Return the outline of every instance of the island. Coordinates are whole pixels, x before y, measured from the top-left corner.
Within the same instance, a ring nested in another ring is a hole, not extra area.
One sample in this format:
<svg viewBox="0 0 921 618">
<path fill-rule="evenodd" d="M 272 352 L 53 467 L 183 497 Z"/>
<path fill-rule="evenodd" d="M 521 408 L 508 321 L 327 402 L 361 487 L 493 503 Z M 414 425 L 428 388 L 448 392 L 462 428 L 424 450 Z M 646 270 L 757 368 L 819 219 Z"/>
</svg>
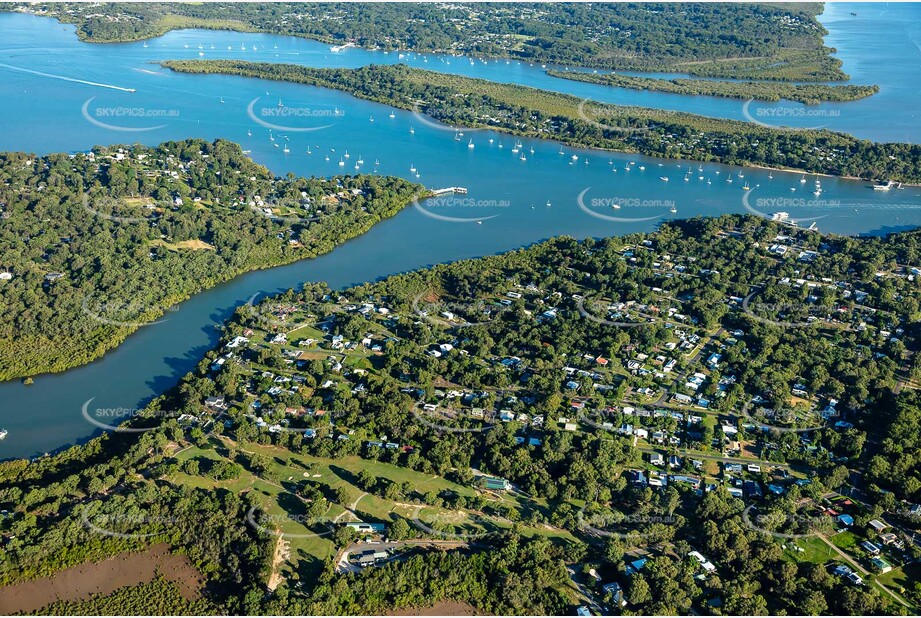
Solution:
<svg viewBox="0 0 921 618">
<path fill-rule="evenodd" d="M 245 272 L 314 257 L 369 230 L 374 224 L 397 213 L 414 198 L 430 194 L 422 186 L 397 178 L 364 175 L 317 178 L 277 177 L 248 158 L 237 144 L 222 140 L 211 142 L 193 139 L 147 147 L 142 145 L 101 147 L 75 154 L 38 155 L 12 152 L 0 153 L 0 303 L 5 307 L 0 322 L 0 380 L 65 370 L 94 360 L 142 326 L 159 320 L 175 303 Z"/>
<path fill-rule="evenodd" d="M 905 143 L 878 143 L 827 130 L 804 129 L 800 130 L 702 116 L 676 111 L 598 103 L 568 95 L 532 88 L 446 74 L 398 65 L 375 65 L 354 69 L 319 69 L 287 64 L 216 60 L 175 60 L 161 62 L 162 66 L 185 73 L 236 75 L 319 86 L 340 90 L 357 97 L 423 113 L 443 123 L 459 127 L 487 128 L 517 136 L 556 140 L 575 146 L 639 153 L 659 157 L 794 170 L 838 176 L 921 183 L 921 145 Z"/>
<path fill-rule="evenodd" d="M 405 3 L 358 4 L 318 3 L 154 3 L 146 4 L 57 2 L 0 4 L 0 10 L 20 11 L 54 18 L 76 25 L 78 36 L 84 41 L 104 43 L 134 41 L 152 38 L 175 29 L 198 28 L 291 35 L 325 42 L 338 49 L 353 44 L 373 50 L 456 54 L 618 70 L 677 72 L 695 76 L 784 81 L 846 81 L 840 62 L 822 42 L 827 31 L 815 18 L 825 10 L 822 3 L 783 4 L 755 3 L 638 3 L 547 4 L 543 3 L 485 4 Z"/>
<path fill-rule="evenodd" d="M 741 81 L 707 80 L 680 78 L 669 79 L 645 77 L 613 73 L 603 73 L 580 71 L 563 71 L 556 69 L 549 69 L 545 72 L 553 77 L 629 89 L 653 91 L 696 96 L 709 96 L 740 99 L 753 99 L 763 101 L 777 101 L 781 100 L 796 101 L 806 104 L 817 104 L 823 102 L 847 102 L 869 97 L 879 92 L 879 86 L 849 85 L 801 84 L 780 83 L 765 81 Z"/>
<path fill-rule="evenodd" d="M 337 291 L 316 282 L 237 309 L 218 345 L 178 384 L 118 431 L 37 461 L 0 462 L 0 597 L 7 611 L 185 612 L 310 615 L 387 613 L 449 604 L 468 613 L 568 615 L 613 608 L 640 614 L 803 614 L 878 615 L 916 612 L 921 599 L 914 537 L 921 526 L 919 346 L 918 231 L 859 240 L 798 229 L 782 221 L 751 215 L 666 222 L 654 233 L 595 239 L 556 238 L 506 254 L 455 262 Z M 127 584 L 118 590 L 55 597 L 53 578 L 89 579 L 115 560 Z M 24 586 L 45 591 L 18 602 Z"/>
</svg>

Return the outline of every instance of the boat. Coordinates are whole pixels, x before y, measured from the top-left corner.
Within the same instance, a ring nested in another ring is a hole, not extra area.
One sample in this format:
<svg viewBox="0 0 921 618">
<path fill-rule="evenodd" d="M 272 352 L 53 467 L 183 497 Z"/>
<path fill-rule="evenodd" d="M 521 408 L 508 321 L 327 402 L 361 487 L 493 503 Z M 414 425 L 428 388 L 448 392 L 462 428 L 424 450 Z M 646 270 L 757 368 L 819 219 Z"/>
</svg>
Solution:
<svg viewBox="0 0 921 618">
<path fill-rule="evenodd" d="M 247 133 L 248 136 L 252 136 L 252 134 L 251 130 L 248 130 Z"/>
<path fill-rule="evenodd" d="M 415 132 L 413 127 L 410 127 L 410 133 L 413 134 L 415 133 L 413 132 Z"/>
<path fill-rule="evenodd" d="M 562 146 L 561 146 L 558 154 L 561 155 L 565 154 L 564 153 Z"/>
<path fill-rule="evenodd" d="M 350 156 L 347 150 L 346 150 L 344 154 L 344 158 L 348 159 Z"/>
<path fill-rule="evenodd" d="M 639 170 L 641 171 L 645 171 L 646 167 L 645 169 L 645 166 L 640 165 L 642 166 L 639 166 Z"/>
<path fill-rule="evenodd" d="M 896 185 L 896 183 L 890 180 L 890 181 L 873 185 L 873 191 L 889 191 L 892 187 Z"/>
<path fill-rule="evenodd" d="M 2 440 L 6 438 L 8 434 L 8 431 L 4 429 L 0 429 L 0 440 Z"/>
<path fill-rule="evenodd" d="M 618 210 L 621 208 L 619 204 L 612 204 L 611 208 L 617 210 Z"/>
<path fill-rule="evenodd" d="M 806 182 L 806 177 L 804 173 L 800 180 L 800 183 L 805 184 Z"/>
<path fill-rule="evenodd" d="M 773 179 L 773 177 L 772 173 L 769 173 L 769 177 L 768 177 L 769 179 Z"/>
<path fill-rule="evenodd" d="M 288 152 L 289 154 L 290 150 L 287 144 L 286 144 L 283 149 L 283 152 L 287 154 Z"/>
<path fill-rule="evenodd" d="M 572 160 L 575 161 L 579 159 L 578 155 L 573 154 L 571 157 Z"/>
<path fill-rule="evenodd" d="M 747 191 L 751 189 L 748 183 L 747 182 L 743 185 L 742 189 Z"/>
<path fill-rule="evenodd" d="M 389 117 L 390 119 L 394 119 L 395 118 L 395 114 L 392 112 L 390 112 Z"/>
<path fill-rule="evenodd" d="M 471 139 L 468 144 L 468 148 L 471 149 L 473 149 L 475 146 Z"/>
<path fill-rule="evenodd" d="M 494 139 L 493 138 L 489 138 L 488 142 L 491 144 L 494 143 Z"/>
<path fill-rule="evenodd" d="M 361 165 L 364 163 L 363 159 L 361 155 L 360 154 L 358 160 L 357 158 L 356 164 Z"/>
<path fill-rule="evenodd" d="M 771 221 L 786 222 L 789 218 L 789 213 L 781 211 L 773 214 L 771 217 Z"/>
<path fill-rule="evenodd" d="M 373 123 L 374 121 L 373 115 L 372 114 L 369 118 L 369 122 Z"/>
<path fill-rule="evenodd" d="M 669 180 L 669 178 L 665 176 L 661 176 L 660 179 L 661 180 L 665 182 L 668 182 Z"/>
<path fill-rule="evenodd" d="M 345 163 L 343 159 L 341 157 L 340 160 L 338 164 L 341 167 L 345 165 Z"/>
<path fill-rule="evenodd" d="M 410 171 L 411 173 L 415 173 L 417 170 L 413 163 L 412 165 L 411 163 Z"/>
<path fill-rule="evenodd" d="M 144 48 L 147 48 L 148 46 L 149 45 L 145 42 L 143 45 Z"/>
<path fill-rule="evenodd" d="M 326 161 L 329 161 L 330 159 L 329 155 L 326 155 L 325 158 Z"/>
<path fill-rule="evenodd" d="M 673 206 L 669 209 L 671 213 L 675 213 L 677 212 L 677 208 L 674 206 Z"/>
<path fill-rule="evenodd" d="M 220 98 L 220 103 L 222 103 L 222 104 L 226 102 L 224 101 L 223 97 Z"/>
<path fill-rule="evenodd" d="M 279 101 L 277 105 L 278 108 L 282 108 L 285 106 L 280 98 Z"/>
<path fill-rule="evenodd" d="M 312 155 L 312 150 L 308 147 L 306 151 L 307 156 L 308 155 Z"/>
<path fill-rule="evenodd" d="M 522 161 L 526 161 L 527 159 L 527 157 L 523 154 L 521 154 L 519 158 Z"/>
<path fill-rule="evenodd" d="M 379 160 L 380 159 L 375 159 L 375 163 L 374 164 L 375 166 L 379 166 L 380 165 Z"/>
<path fill-rule="evenodd" d="M 547 208 L 548 207 L 552 206 L 551 202 L 549 199 L 546 203 Z"/>
</svg>

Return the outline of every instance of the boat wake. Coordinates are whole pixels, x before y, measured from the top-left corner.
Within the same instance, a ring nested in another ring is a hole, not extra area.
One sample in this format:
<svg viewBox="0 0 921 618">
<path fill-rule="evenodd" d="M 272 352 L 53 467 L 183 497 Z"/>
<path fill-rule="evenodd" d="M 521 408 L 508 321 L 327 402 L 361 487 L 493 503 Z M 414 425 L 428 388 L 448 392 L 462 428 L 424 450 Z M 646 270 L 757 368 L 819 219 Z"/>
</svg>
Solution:
<svg viewBox="0 0 921 618">
<path fill-rule="evenodd" d="M 76 83 L 128 92 L 137 92 L 132 88 L 127 88 L 109 84 L 100 83 L 47 73 L 0 63 L 0 67 L 15 71 L 26 73 L 49 78 L 62 80 Z"/>
</svg>

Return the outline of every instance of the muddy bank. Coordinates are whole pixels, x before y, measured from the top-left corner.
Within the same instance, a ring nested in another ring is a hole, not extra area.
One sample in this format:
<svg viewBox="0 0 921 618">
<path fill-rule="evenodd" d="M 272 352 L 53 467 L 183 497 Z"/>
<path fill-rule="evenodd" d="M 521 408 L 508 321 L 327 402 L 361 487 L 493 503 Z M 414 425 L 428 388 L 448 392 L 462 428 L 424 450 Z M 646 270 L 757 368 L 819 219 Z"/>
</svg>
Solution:
<svg viewBox="0 0 921 618">
<path fill-rule="evenodd" d="M 170 554 L 168 544 L 159 544 L 150 547 L 146 552 L 121 554 L 100 562 L 81 564 L 59 572 L 52 576 L 0 588 L 0 616 L 20 612 L 33 612 L 55 601 L 74 601 L 85 600 L 95 595 L 107 595 L 122 587 L 141 584 L 152 580 L 158 572 L 168 579 L 176 583 L 184 597 L 189 600 L 197 599 L 204 579 L 184 555 Z"/>
<path fill-rule="evenodd" d="M 481 616 L 492 615 L 479 610 L 466 602 L 459 601 L 445 600 L 428 607 L 418 608 L 405 608 L 388 612 L 386 615 L 391 616 Z"/>
</svg>

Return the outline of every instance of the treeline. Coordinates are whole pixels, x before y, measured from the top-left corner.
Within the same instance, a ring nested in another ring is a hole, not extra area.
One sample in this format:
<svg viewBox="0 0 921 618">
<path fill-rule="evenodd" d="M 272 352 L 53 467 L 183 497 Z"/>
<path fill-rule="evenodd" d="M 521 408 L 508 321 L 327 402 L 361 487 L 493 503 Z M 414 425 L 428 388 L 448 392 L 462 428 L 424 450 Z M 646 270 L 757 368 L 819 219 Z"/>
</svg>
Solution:
<svg viewBox="0 0 921 618">
<path fill-rule="evenodd" d="M 459 53 L 491 57 L 509 57 L 532 62 L 576 65 L 621 70 L 678 71 L 701 75 L 763 79 L 828 81 L 847 79 L 840 69 L 841 63 L 822 42 L 826 32 L 815 17 L 823 11 L 820 3 L 775 5 L 768 4 L 648 3 L 602 3 L 589 6 L 528 3 L 505 5 L 440 5 L 387 3 L 373 4 L 324 3 L 313 4 L 273 3 L 216 3 L 194 4 L 96 4 L 90 7 L 71 2 L 12 7 L 37 12 L 77 25 L 78 34 L 83 40 L 99 42 L 131 41 L 158 36 L 172 29 L 196 27 L 263 32 L 299 36 L 337 44 L 349 41 L 374 49 Z"/>
<path fill-rule="evenodd" d="M 868 179 L 892 179 L 907 182 L 921 182 L 921 146 L 914 144 L 873 142 L 826 130 L 771 128 L 753 123 L 711 118 L 686 113 L 594 103 L 563 94 L 410 68 L 404 65 L 388 66 L 373 65 L 357 69 L 317 69 L 287 64 L 192 60 L 162 62 L 164 66 L 180 72 L 229 74 L 316 85 L 340 90 L 362 98 L 405 109 L 416 109 L 446 124 L 489 128 L 519 136 L 558 140 L 577 146 L 640 153 L 659 157 L 718 162 L 733 165 L 754 165 Z"/>
<path fill-rule="evenodd" d="M 563 71 L 551 69 L 546 71 L 548 75 L 559 78 L 638 90 L 647 90 L 686 95 L 723 97 L 741 99 L 754 99 L 762 101 L 778 101 L 782 99 L 801 102 L 805 104 L 817 104 L 823 102 L 841 102 L 857 100 L 876 94 L 879 90 L 879 86 L 845 85 L 832 86 L 820 84 L 796 84 L 744 81 L 726 81 L 687 79 L 665 79 L 641 77 L 614 73 L 601 74 L 575 71 Z"/>
<path fill-rule="evenodd" d="M 399 178 L 367 176 L 339 176 L 328 179 L 277 178 L 244 155 L 238 145 L 225 141 L 186 140 L 153 147 L 96 148 L 92 153 L 37 155 L 0 152 L 0 272 L 10 272 L 10 280 L 0 280 L 0 380 L 68 369 L 98 358 L 143 324 L 160 318 L 172 305 L 200 291 L 248 271 L 321 255 L 394 214 L 425 189 Z"/>
</svg>

